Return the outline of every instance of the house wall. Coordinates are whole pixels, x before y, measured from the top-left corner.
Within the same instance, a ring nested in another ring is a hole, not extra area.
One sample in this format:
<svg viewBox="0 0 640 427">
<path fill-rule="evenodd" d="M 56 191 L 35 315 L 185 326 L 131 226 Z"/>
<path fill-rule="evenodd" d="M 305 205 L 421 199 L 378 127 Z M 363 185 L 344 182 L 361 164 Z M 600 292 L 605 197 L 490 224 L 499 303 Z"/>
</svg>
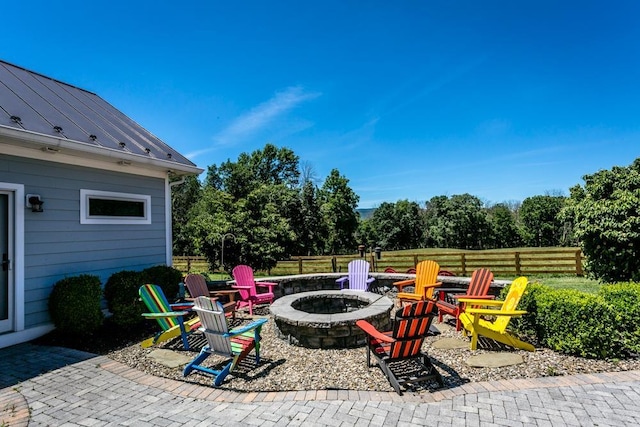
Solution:
<svg viewBox="0 0 640 427">
<path fill-rule="evenodd" d="M 165 179 L 24 158 L 0 154 L 0 181 L 24 185 L 25 194 L 32 193 L 42 195 L 44 212 L 35 214 L 25 207 L 24 234 L 24 282 L 25 328 L 29 329 L 50 323 L 47 304 L 53 284 L 62 278 L 82 274 L 97 274 L 104 283 L 112 273 L 123 270 L 140 270 L 153 265 L 164 264 L 167 258 L 165 196 L 166 183 Z M 151 224 L 120 225 L 80 224 L 80 189 L 85 189 L 151 195 Z M 25 200 L 17 200 L 18 204 L 24 206 Z"/>
</svg>

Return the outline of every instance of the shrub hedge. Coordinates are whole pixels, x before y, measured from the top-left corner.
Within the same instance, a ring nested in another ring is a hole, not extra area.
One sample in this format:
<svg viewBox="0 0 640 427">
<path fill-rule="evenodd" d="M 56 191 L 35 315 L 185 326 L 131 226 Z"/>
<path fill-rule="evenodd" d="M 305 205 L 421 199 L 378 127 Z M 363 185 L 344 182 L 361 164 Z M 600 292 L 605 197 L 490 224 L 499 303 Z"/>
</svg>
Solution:
<svg viewBox="0 0 640 427">
<path fill-rule="evenodd" d="M 57 329 L 63 333 L 74 334 L 82 336 L 91 334 L 101 327 L 104 318 L 101 308 L 102 289 L 99 277 L 91 275 L 80 275 L 62 279 L 54 284 L 53 288 L 48 301 L 49 311 L 52 320 Z"/>
<path fill-rule="evenodd" d="M 632 354 L 640 353 L 640 283 L 625 283 L 603 286 L 597 295 L 566 289 L 554 289 L 538 283 L 530 283 L 517 308 L 529 312 L 521 318 L 513 318 L 509 326 L 514 332 L 553 350 L 567 354 L 591 358 L 606 359 L 626 357 Z"/>
<path fill-rule="evenodd" d="M 104 295 L 109 310 L 113 315 L 112 320 L 115 324 L 123 328 L 137 325 L 145 321 L 141 314 L 148 310 L 140 299 L 138 291 L 141 286 L 148 283 L 155 284 L 161 287 L 168 300 L 172 302 L 178 293 L 179 283 L 182 279 L 182 272 L 172 267 L 160 265 L 138 271 L 127 270 L 118 272 L 111 275 L 105 284 Z"/>
<path fill-rule="evenodd" d="M 139 300 L 138 289 L 145 283 L 142 272 L 128 270 L 124 270 L 111 275 L 105 284 L 104 295 L 109 310 L 112 314 L 111 322 L 123 328 L 137 325 L 143 322 L 142 313 L 145 312 L 145 305 Z"/>
</svg>

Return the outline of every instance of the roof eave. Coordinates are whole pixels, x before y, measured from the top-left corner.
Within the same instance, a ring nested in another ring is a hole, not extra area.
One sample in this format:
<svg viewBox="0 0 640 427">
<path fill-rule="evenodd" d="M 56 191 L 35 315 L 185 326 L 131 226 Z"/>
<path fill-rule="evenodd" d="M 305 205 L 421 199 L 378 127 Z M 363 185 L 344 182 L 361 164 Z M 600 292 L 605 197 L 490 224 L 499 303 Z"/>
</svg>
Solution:
<svg viewBox="0 0 640 427">
<path fill-rule="evenodd" d="M 203 169 L 171 160 L 159 159 L 142 155 L 119 151 L 111 148 L 101 147 L 81 142 L 25 130 L 17 129 L 0 125 L 0 136 L 7 142 L 22 147 L 26 145 L 35 149 L 53 153 L 60 152 L 90 159 L 113 161 L 121 165 L 141 167 L 156 171 L 160 170 L 178 175 L 198 175 L 203 172 Z"/>
</svg>

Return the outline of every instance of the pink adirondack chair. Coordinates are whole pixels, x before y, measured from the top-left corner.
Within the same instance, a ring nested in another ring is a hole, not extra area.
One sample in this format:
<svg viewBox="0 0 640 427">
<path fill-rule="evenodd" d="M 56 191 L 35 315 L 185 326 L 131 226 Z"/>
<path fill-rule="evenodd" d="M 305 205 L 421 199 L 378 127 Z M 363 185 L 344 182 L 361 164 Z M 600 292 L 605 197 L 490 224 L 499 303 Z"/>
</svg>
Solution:
<svg viewBox="0 0 640 427">
<path fill-rule="evenodd" d="M 237 303 L 237 309 L 248 306 L 250 315 L 253 315 L 253 306 L 260 304 L 272 304 L 274 297 L 273 288 L 279 284 L 271 282 L 259 282 L 255 281 L 253 271 L 251 267 L 246 265 L 237 265 L 232 271 L 233 276 L 236 283 L 232 288 L 239 289 L 240 299 Z M 257 293 L 257 287 L 268 288 L 266 292 Z"/>
<path fill-rule="evenodd" d="M 349 283 L 349 289 L 364 291 L 368 291 L 371 283 L 375 281 L 375 278 L 369 276 L 370 263 L 364 260 L 358 259 L 348 263 L 348 276 L 337 279 L 336 282 L 340 285 L 340 289 L 344 289 L 345 283 Z"/>
</svg>

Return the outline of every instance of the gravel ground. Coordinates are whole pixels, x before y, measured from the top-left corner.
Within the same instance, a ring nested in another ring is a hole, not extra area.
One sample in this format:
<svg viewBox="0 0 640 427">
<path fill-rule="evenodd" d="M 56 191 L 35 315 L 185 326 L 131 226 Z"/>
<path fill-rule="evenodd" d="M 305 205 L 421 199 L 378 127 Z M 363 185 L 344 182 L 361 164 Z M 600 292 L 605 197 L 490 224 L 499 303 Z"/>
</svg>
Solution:
<svg viewBox="0 0 640 427">
<path fill-rule="evenodd" d="M 366 353 L 364 348 L 329 350 L 308 349 L 292 345 L 276 336 L 274 321 L 268 321 L 263 328 L 260 366 L 256 367 L 249 356 L 224 382 L 220 389 L 240 391 L 283 391 L 331 389 L 385 391 L 394 391 L 380 369 L 375 365 L 368 369 L 366 363 Z M 472 351 L 467 347 L 459 349 L 440 349 L 433 347 L 433 343 L 443 338 L 453 338 L 469 341 L 446 323 L 436 325 L 442 333 L 438 336 L 431 336 L 426 339 L 423 348 L 441 374 L 446 387 L 454 387 L 467 382 L 519 378 L 533 378 L 547 376 L 632 370 L 640 368 L 640 360 L 601 361 L 563 355 L 544 348 L 537 348 L 534 353 L 494 347 Z M 156 362 L 148 355 L 158 348 L 172 349 L 192 359 L 206 342 L 200 332 L 190 335 L 190 344 L 194 351 L 183 351 L 179 338 L 146 350 L 136 344 L 108 354 L 110 358 L 154 375 L 204 385 L 212 385 L 212 377 L 193 372 L 186 378 L 181 375 L 183 367 L 169 368 Z M 470 356 L 492 351 L 509 351 L 521 355 L 525 363 L 501 368 L 471 368 L 466 361 Z M 422 393 L 437 389 L 437 383 L 408 386 L 407 392 Z M 217 356 L 210 356 L 205 364 L 215 366 L 225 360 Z M 237 324 L 249 321 L 248 315 L 241 312 Z M 268 308 L 261 308 L 256 315 L 268 316 Z"/>
</svg>

